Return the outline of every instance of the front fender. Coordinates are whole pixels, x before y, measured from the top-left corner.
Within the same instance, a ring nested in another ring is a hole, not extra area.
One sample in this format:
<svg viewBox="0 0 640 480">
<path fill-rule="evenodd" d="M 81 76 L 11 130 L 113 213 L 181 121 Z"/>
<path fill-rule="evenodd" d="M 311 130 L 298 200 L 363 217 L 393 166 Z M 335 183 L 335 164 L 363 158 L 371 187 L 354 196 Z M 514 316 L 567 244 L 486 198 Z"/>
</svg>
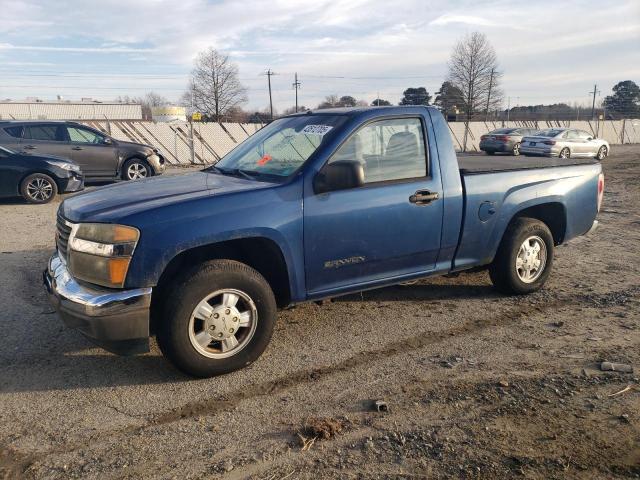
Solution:
<svg viewBox="0 0 640 480">
<path fill-rule="evenodd" d="M 131 288 L 155 286 L 169 262 L 178 255 L 188 250 L 236 239 L 261 238 L 268 239 L 278 246 L 287 265 L 291 294 L 294 299 L 304 299 L 304 270 L 302 248 L 302 212 L 301 181 L 273 188 L 225 195 L 213 195 L 182 204 L 169 206 L 141 213 L 122 222 L 137 227 L 141 230 L 141 236 L 129 269 L 125 286 Z"/>
</svg>

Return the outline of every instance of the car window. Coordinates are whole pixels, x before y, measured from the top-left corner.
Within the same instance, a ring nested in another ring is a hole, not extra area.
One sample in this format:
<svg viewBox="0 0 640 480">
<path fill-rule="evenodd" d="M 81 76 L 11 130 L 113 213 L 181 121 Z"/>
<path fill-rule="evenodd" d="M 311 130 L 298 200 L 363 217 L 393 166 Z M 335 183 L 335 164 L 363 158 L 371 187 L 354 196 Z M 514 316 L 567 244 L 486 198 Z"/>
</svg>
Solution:
<svg viewBox="0 0 640 480">
<path fill-rule="evenodd" d="M 351 136 L 334 154 L 329 163 L 341 160 L 355 160 L 363 164 L 365 176 L 365 183 L 370 183 L 423 177 L 427 176 L 427 162 L 424 145 L 425 145 L 422 123 L 419 118 L 403 118 L 377 121 L 364 126 Z"/>
<path fill-rule="evenodd" d="M 23 138 L 35 140 L 54 141 L 65 141 L 65 137 L 63 127 L 58 125 L 43 124 L 41 125 L 30 125 L 24 127 L 24 131 Z"/>
<path fill-rule="evenodd" d="M 70 141 L 75 143 L 79 143 L 100 144 L 104 143 L 104 136 L 101 135 L 90 130 L 76 127 L 67 127 L 67 130 Z"/>
<path fill-rule="evenodd" d="M 566 135 L 566 138 L 569 139 L 579 139 L 577 131 L 573 130 L 569 130 Z"/>
<path fill-rule="evenodd" d="M 577 133 L 579 138 L 585 140 L 589 138 L 593 138 L 593 135 L 585 131 L 578 130 Z"/>
<path fill-rule="evenodd" d="M 4 131 L 10 136 L 16 138 L 21 138 L 22 136 L 22 126 L 14 126 L 12 127 L 8 127 L 4 128 Z"/>
</svg>

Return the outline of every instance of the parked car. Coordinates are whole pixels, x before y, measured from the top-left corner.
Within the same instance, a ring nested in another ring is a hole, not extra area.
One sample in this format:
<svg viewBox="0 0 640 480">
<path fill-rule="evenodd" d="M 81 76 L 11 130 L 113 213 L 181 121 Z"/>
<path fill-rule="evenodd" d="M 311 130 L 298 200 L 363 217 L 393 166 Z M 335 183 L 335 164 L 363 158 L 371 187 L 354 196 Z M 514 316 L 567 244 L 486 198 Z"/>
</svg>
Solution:
<svg viewBox="0 0 640 480">
<path fill-rule="evenodd" d="M 508 294 L 527 294 L 541 289 L 551 273 L 555 246 L 594 229 L 605 185 L 600 162 L 593 160 L 528 161 L 527 169 L 507 159 L 458 161 L 446 121 L 433 107 L 398 107 L 318 110 L 277 119 L 246 140 L 215 165 L 202 171 L 126 185 L 112 185 L 66 199 L 58 210 L 57 250 L 44 273 L 45 286 L 63 321 L 113 352 L 130 354 L 149 350 L 149 335 L 155 332 L 162 352 L 185 372 L 197 376 L 211 376 L 242 368 L 257 359 L 267 346 L 275 326 L 276 308 L 484 266 L 497 289 Z M 389 318 L 392 335 L 402 335 L 402 322 Z"/>
<path fill-rule="evenodd" d="M 509 153 L 516 156 L 520 155 L 520 147 L 523 136 L 529 136 L 535 134 L 536 129 L 522 128 L 501 128 L 492 131 L 485 135 L 481 135 L 480 149 L 490 155 L 500 152 Z"/>
<path fill-rule="evenodd" d="M 83 176 L 78 165 L 66 159 L 52 156 L 46 156 L 26 155 L 15 152 L 7 148 L 0 147 L 0 197 L 13 197 L 22 196 L 27 202 L 39 204 L 50 202 L 58 193 L 78 192 L 84 188 Z"/>
<path fill-rule="evenodd" d="M 521 146 L 521 153 L 528 156 L 538 155 L 542 156 L 566 158 L 573 157 L 594 157 L 602 161 L 610 152 L 610 147 L 607 141 L 599 138 L 595 138 L 592 134 L 581 130 L 562 128 L 553 128 L 537 132 L 534 136 L 528 136 L 523 138 Z"/>
<path fill-rule="evenodd" d="M 25 153 L 50 154 L 71 159 L 80 166 L 87 180 L 105 180 L 116 179 L 133 180 L 161 174 L 165 168 L 165 160 L 153 146 L 117 140 L 97 130 L 76 122 L 57 121 L 0 121 L 0 145 Z"/>
</svg>

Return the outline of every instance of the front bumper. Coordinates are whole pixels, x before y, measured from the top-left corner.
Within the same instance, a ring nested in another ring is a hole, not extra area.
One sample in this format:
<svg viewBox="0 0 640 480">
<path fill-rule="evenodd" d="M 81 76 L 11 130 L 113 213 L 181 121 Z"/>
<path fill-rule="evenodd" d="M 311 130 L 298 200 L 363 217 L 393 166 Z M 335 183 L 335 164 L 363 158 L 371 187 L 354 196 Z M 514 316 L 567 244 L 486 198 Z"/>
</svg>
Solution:
<svg viewBox="0 0 640 480">
<path fill-rule="evenodd" d="M 165 171 L 166 167 L 166 163 L 165 158 L 158 154 L 153 154 L 147 157 L 148 162 L 151 166 L 154 171 L 154 175 L 160 175 Z"/>
<path fill-rule="evenodd" d="M 144 288 L 125 290 L 118 290 L 86 286 L 77 282 L 71 275 L 56 253 L 50 258 L 47 269 L 43 273 L 43 281 L 51 302 L 66 325 L 77 329 L 95 343 L 107 350 L 120 355 L 130 355 L 149 351 L 149 320 L 152 288 Z"/>
<path fill-rule="evenodd" d="M 84 177 L 79 174 L 71 174 L 69 177 L 62 180 L 63 185 L 61 185 L 61 193 L 71 193 L 80 191 L 84 189 Z"/>
</svg>

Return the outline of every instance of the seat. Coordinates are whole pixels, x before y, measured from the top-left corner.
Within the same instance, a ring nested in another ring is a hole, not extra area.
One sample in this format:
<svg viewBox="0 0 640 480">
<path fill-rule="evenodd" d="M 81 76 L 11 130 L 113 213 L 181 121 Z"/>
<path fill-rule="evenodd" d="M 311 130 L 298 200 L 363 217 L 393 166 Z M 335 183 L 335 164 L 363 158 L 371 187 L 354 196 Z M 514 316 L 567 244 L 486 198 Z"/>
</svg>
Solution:
<svg viewBox="0 0 640 480">
<path fill-rule="evenodd" d="M 394 133 L 389 139 L 385 153 L 385 162 L 392 163 L 404 163 L 413 161 L 420 156 L 417 136 L 414 133 L 405 131 Z"/>
</svg>

